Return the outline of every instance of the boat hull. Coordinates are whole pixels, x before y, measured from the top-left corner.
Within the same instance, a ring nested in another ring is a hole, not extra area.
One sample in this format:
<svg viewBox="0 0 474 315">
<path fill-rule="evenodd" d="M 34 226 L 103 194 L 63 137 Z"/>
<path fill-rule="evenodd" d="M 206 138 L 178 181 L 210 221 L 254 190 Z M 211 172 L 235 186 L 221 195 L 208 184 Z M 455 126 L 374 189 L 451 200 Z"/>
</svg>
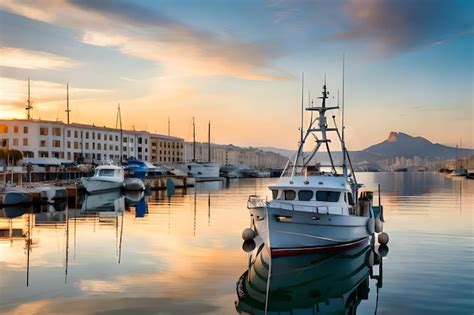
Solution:
<svg viewBox="0 0 474 315">
<path fill-rule="evenodd" d="M 260 235 L 264 241 L 271 250 L 272 255 L 296 255 L 319 251 L 334 251 L 341 250 L 360 245 L 368 240 L 371 235 L 368 228 L 369 223 L 369 218 L 365 217 L 330 214 L 320 214 L 311 212 L 288 210 L 271 207 L 263 207 L 259 208 L 250 209 L 253 225 L 256 233 Z"/>
<path fill-rule="evenodd" d="M 107 191 L 117 190 L 122 188 L 123 186 L 123 182 L 107 181 L 98 179 L 90 178 L 82 178 L 81 181 L 82 184 L 88 193 L 92 194 L 95 193 L 99 193 Z"/>
<path fill-rule="evenodd" d="M 22 204 L 31 203 L 32 201 L 32 195 L 27 192 L 19 191 L 8 191 L 4 193 L 3 198 L 3 205 L 7 206 L 12 205 Z"/>
</svg>

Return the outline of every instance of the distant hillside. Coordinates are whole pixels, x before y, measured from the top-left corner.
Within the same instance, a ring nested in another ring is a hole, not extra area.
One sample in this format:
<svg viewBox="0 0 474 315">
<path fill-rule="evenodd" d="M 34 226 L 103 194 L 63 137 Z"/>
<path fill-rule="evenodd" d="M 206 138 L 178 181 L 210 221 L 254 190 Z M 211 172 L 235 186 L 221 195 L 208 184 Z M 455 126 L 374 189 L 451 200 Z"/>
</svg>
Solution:
<svg viewBox="0 0 474 315">
<path fill-rule="evenodd" d="M 474 155 L 474 149 L 459 149 L 432 142 L 422 137 L 414 137 L 405 133 L 399 132 L 390 132 L 388 138 L 384 141 L 362 150 L 350 152 L 351 157 L 353 164 L 360 164 L 381 165 L 382 161 L 385 169 L 398 159 L 412 160 L 439 161 L 450 159 L 454 159 L 458 155 L 469 156 Z M 275 152 L 284 156 L 289 157 L 295 152 L 291 150 L 269 147 L 263 147 L 262 150 Z M 315 157 L 325 164 L 327 159 L 325 152 Z M 340 161 L 342 155 L 340 151 L 336 151 L 333 155 L 335 161 Z"/>
<path fill-rule="evenodd" d="M 413 158 L 416 156 L 423 159 L 434 160 L 439 160 L 452 158 L 456 156 L 457 152 L 456 148 L 434 143 L 422 137 L 414 137 L 401 132 L 391 132 L 386 140 L 378 144 L 373 145 L 363 150 L 362 151 L 370 158 L 380 158 L 385 159 L 390 158 L 403 157 L 409 159 Z M 474 150 L 470 149 L 462 149 L 462 156 L 472 155 L 474 154 Z M 458 150 L 459 154 L 461 154 L 461 150 Z"/>
</svg>

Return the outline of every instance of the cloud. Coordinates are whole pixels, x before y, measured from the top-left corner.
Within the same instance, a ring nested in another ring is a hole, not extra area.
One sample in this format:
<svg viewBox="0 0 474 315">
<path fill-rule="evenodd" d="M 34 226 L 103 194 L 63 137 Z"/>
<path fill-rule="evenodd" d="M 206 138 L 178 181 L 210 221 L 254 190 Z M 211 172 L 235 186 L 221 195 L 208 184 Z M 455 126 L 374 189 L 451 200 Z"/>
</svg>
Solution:
<svg viewBox="0 0 474 315">
<path fill-rule="evenodd" d="M 18 80 L 5 77 L 0 77 L 1 84 L 0 87 L 0 106 L 2 118 L 14 116 L 18 116 L 18 114 L 23 113 L 27 98 L 27 81 Z M 31 97 L 34 109 L 40 108 L 45 109 L 56 106 L 60 103 L 65 103 L 66 97 L 66 86 L 63 84 L 45 81 L 34 81 L 32 80 L 30 84 Z M 90 101 L 96 98 L 110 94 L 111 90 L 83 88 L 69 87 L 70 101 L 81 101 L 86 100 Z"/>
<path fill-rule="evenodd" d="M 10 67 L 24 69 L 35 69 L 58 70 L 76 67 L 79 63 L 71 59 L 53 54 L 44 52 L 23 49 L 11 47 L 0 47 L 0 66 Z"/>
<path fill-rule="evenodd" d="M 367 39 L 371 49 L 379 58 L 415 49 L 422 46 L 442 43 L 447 40 L 472 32 L 474 21 L 472 13 L 472 5 L 459 1 L 425 0 L 408 1 L 402 0 L 351 0 L 345 5 L 344 10 L 349 20 L 347 30 L 325 37 L 331 40 L 362 40 Z"/>
<path fill-rule="evenodd" d="M 272 65 L 273 61 L 283 55 L 275 44 L 242 40 L 231 34 L 203 30 L 191 25 L 166 17 L 158 11 L 119 1 L 111 2 L 107 1 L 51 0 L 39 2 L 23 2 L 18 5 L 15 1 L 5 0 L 0 5 L 5 9 L 35 19 L 77 29 L 82 32 L 82 42 L 93 45 L 111 47 L 119 50 L 125 54 L 156 62 L 168 73 L 182 73 L 188 75 L 220 75 L 252 80 L 276 80 L 289 78 L 288 74 Z M 47 13 L 42 12 L 39 8 L 43 8 Z"/>
</svg>

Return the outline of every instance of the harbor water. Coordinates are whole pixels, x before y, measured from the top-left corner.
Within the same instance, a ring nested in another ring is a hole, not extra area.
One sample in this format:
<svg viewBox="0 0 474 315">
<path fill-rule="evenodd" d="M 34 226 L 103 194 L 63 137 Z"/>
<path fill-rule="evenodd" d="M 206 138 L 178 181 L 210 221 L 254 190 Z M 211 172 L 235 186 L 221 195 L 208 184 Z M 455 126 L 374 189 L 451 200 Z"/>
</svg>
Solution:
<svg viewBox="0 0 474 315">
<path fill-rule="evenodd" d="M 80 207 L 45 206 L 41 209 L 17 208 L 2 209 L 0 219 L 0 314 L 237 314 L 239 296 L 236 284 L 249 267 L 249 255 L 242 250 L 241 232 L 250 222 L 246 202 L 249 195 L 271 196 L 266 186 L 276 179 L 236 179 L 225 182 L 198 183 L 197 188 L 178 190 L 170 197 L 166 191 L 154 192 L 149 196 L 124 196 L 112 193 L 101 196 L 89 196 Z M 365 189 L 377 191 L 377 183 L 381 185 L 385 219 L 384 230 L 390 235 L 389 251 L 383 262 L 383 283 L 378 289 L 375 281 L 369 281 L 363 298 L 358 298 L 356 308 L 358 314 L 471 314 L 474 310 L 474 237 L 473 233 L 474 181 L 437 173 L 401 173 L 360 173 L 357 178 L 365 184 Z M 294 312 L 300 314 L 324 314 L 324 304 L 337 303 L 332 300 L 314 306 L 311 311 L 294 304 Z M 314 281 L 323 281 L 329 268 L 314 268 Z M 266 307 L 269 315 L 279 301 L 269 298 Z M 317 288 L 317 283 L 300 283 L 297 288 L 305 292 L 305 286 Z M 291 299 L 284 306 L 291 308 Z"/>
</svg>

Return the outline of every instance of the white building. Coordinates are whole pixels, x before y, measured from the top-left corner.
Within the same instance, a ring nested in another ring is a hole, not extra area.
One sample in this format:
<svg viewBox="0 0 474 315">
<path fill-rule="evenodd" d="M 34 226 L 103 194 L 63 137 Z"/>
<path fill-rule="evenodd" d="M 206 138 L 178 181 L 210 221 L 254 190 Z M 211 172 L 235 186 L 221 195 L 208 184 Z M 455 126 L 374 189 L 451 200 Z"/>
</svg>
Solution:
<svg viewBox="0 0 474 315">
<path fill-rule="evenodd" d="M 59 121 L 31 120 L 0 120 L 0 147 L 22 151 L 24 157 L 36 158 L 41 157 L 52 157 L 76 161 L 83 158 L 85 162 L 98 162 L 108 160 L 119 161 L 122 154 L 122 159 L 133 158 L 153 162 L 179 162 L 183 160 L 183 147 L 184 141 L 180 138 L 150 133 L 145 131 L 118 130 L 113 128 L 73 123 L 69 125 Z M 167 148 L 160 150 L 158 146 Z"/>
</svg>

